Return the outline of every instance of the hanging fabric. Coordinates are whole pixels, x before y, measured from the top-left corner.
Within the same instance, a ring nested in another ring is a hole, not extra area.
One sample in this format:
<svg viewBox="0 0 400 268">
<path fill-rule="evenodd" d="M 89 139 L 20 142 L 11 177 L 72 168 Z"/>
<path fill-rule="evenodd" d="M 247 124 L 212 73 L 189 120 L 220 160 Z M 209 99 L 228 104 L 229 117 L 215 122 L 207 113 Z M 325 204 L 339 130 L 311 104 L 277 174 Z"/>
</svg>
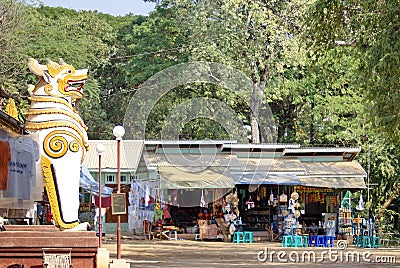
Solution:
<svg viewBox="0 0 400 268">
<path fill-rule="evenodd" d="M 362 211 L 360 210 L 364 210 L 364 203 L 363 199 L 362 194 L 360 194 L 360 198 L 358 204 L 357 203 L 356 209 Z"/>
<path fill-rule="evenodd" d="M 201 192 L 200 207 L 206 207 L 206 203 L 204 199 L 204 191 L 202 188 Z"/>
</svg>

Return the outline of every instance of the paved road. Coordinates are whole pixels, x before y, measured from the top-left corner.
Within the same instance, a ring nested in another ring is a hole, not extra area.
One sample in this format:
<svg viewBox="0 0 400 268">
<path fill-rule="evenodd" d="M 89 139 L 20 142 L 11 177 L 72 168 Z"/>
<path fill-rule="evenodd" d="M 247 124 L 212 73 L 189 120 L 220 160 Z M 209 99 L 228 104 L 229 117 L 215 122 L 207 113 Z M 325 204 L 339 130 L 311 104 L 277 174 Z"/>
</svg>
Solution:
<svg viewBox="0 0 400 268">
<path fill-rule="evenodd" d="M 328 267 L 400 267 L 400 248 L 358 249 L 352 246 L 344 250 L 335 248 L 330 251 L 326 248 L 282 248 L 280 243 L 267 242 L 248 244 L 240 244 L 208 241 L 206 242 L 185 240 L 171 241 L 122 239 L 121 250 L 123 259 L 130 263 L 130 267 L 200 267 L 204 268 L 213 267 L 267 267 L 271 266 L 286 267 L 319 267 L 323 266 Z M 110 260 L 116 259 L 116 241 L 112 239 L 108 239 L 103 242 L 103 247 L 107 248 L 110 252 Z"/>
</svg>

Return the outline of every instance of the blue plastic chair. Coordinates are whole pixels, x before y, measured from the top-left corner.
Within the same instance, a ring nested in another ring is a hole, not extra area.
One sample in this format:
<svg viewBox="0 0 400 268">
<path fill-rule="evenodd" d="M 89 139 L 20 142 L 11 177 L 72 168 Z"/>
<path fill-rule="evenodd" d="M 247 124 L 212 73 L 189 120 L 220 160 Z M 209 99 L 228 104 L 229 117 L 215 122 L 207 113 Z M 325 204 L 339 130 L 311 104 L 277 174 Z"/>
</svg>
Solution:
<svg viewBox="0 0 400 268">
<path fill-rule="evenodd" d="M 317 237 L 316 235 L 310 235 L 309 238 L 309 246 L 315 246 Z"/>
<path fill-rule="evenodd" d="M 315 247 L 319 247 L 321 246 L 326 247 L 327 245 L 326 246 L 326 241 L 325 236 L 319 235 L 316 238 Z"/>
<path fill-rule="evenodd" d="M 329 247 L 333 247 L 334 245 L 334 243 L 335 237 L 331 236 L 326 236 L 325 239 L 325 246 Z"/>
</svg>

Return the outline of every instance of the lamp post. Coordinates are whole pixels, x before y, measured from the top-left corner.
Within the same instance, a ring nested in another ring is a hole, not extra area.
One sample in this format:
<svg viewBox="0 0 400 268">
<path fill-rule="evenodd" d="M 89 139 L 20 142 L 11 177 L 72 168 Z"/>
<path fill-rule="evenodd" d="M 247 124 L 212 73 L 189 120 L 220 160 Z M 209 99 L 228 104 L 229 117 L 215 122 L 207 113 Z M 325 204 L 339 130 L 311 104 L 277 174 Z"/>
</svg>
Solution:
<svg viewBox="0 0 400 268">
<path fill-rule="evenodd" d="M 120 143 L 125 133 L 125 130 L 123 126 L 119 125 L 115 126 L 113 130 L 113 134 L 116 138 L 117 142 L 117 193 L 120 193 Z M 121 259 L 121 222 L 120 215 L 117 215 L 117 259 Z"/>
<path fill-rule="evenodd" d="M 98 154 L 99 161 L 98 174 L 99 194 L 98 193 L 99 201 L 99 206 L 98 204 L 99 210 L 99 246 L 101 249 L 102 245 L 102 198 L 101 194 L 102 190 L 102 185 L 101 178 L 102 180 L 101 171 L 101 156 L 105 149 L 105 147 L 103 144 L 99 143 L 96 147 L 96 150 Z"/>
</svg>

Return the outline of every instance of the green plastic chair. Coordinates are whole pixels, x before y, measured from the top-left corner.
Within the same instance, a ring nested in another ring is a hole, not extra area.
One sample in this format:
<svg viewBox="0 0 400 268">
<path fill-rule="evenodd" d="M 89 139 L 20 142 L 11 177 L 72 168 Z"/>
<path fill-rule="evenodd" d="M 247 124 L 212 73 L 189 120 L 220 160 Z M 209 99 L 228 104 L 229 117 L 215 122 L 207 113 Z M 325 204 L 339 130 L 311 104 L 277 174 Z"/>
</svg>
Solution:
<svg viewBox="0 0 400 268">
<path fill-rule="evenodd" d="M 235 243 L 239 243 L 243 242 L 244 244 L 244 233 L 242 232 L 234 232 L 233 239 L 232 243 L 233 242 Z"/>
<path fill-rule="evenodd" d="M 254 238 L 253 237 L 253 232 L 247 231 L 245 231 L 244 234 L 244 243 L 249 242 L 249 243 L 253 243 Z"/>
<path fill-rule="evenodd" d="M 372 238 L 371 236 L 372 247 L 376 248 L 374 247 L 379 248 L 381 246 L 380 241 L 380 237 L 378 236 L 373 236 Z"/>
<path fill-rule="evenodd" d="M 293 237 L 292 235 L 292 246 L 295 247 L 302 247 L 303 245 L 303 237 L 298 235 L 294 235 Z"/>
<path fill-rule="evenodd" d="M 309 239 L 308 235 L 302 235 L 302 245 L 303 247 L 307 247 L 309 244 Z"/>
<path fill-rule="evenodd" d="M 292 237 L 294 236 L 290 235 L 284 235 L 282 238 L 282 247 L 291 247 L 293 244 L 293 239 Z"/>
<path fill-rule="evenodd" d="M 371 238 L 370 236 L 362 236 L 362 247 L 364 248 L 368 247 L 370 248 L 372 247 Z"/>
</svg>

